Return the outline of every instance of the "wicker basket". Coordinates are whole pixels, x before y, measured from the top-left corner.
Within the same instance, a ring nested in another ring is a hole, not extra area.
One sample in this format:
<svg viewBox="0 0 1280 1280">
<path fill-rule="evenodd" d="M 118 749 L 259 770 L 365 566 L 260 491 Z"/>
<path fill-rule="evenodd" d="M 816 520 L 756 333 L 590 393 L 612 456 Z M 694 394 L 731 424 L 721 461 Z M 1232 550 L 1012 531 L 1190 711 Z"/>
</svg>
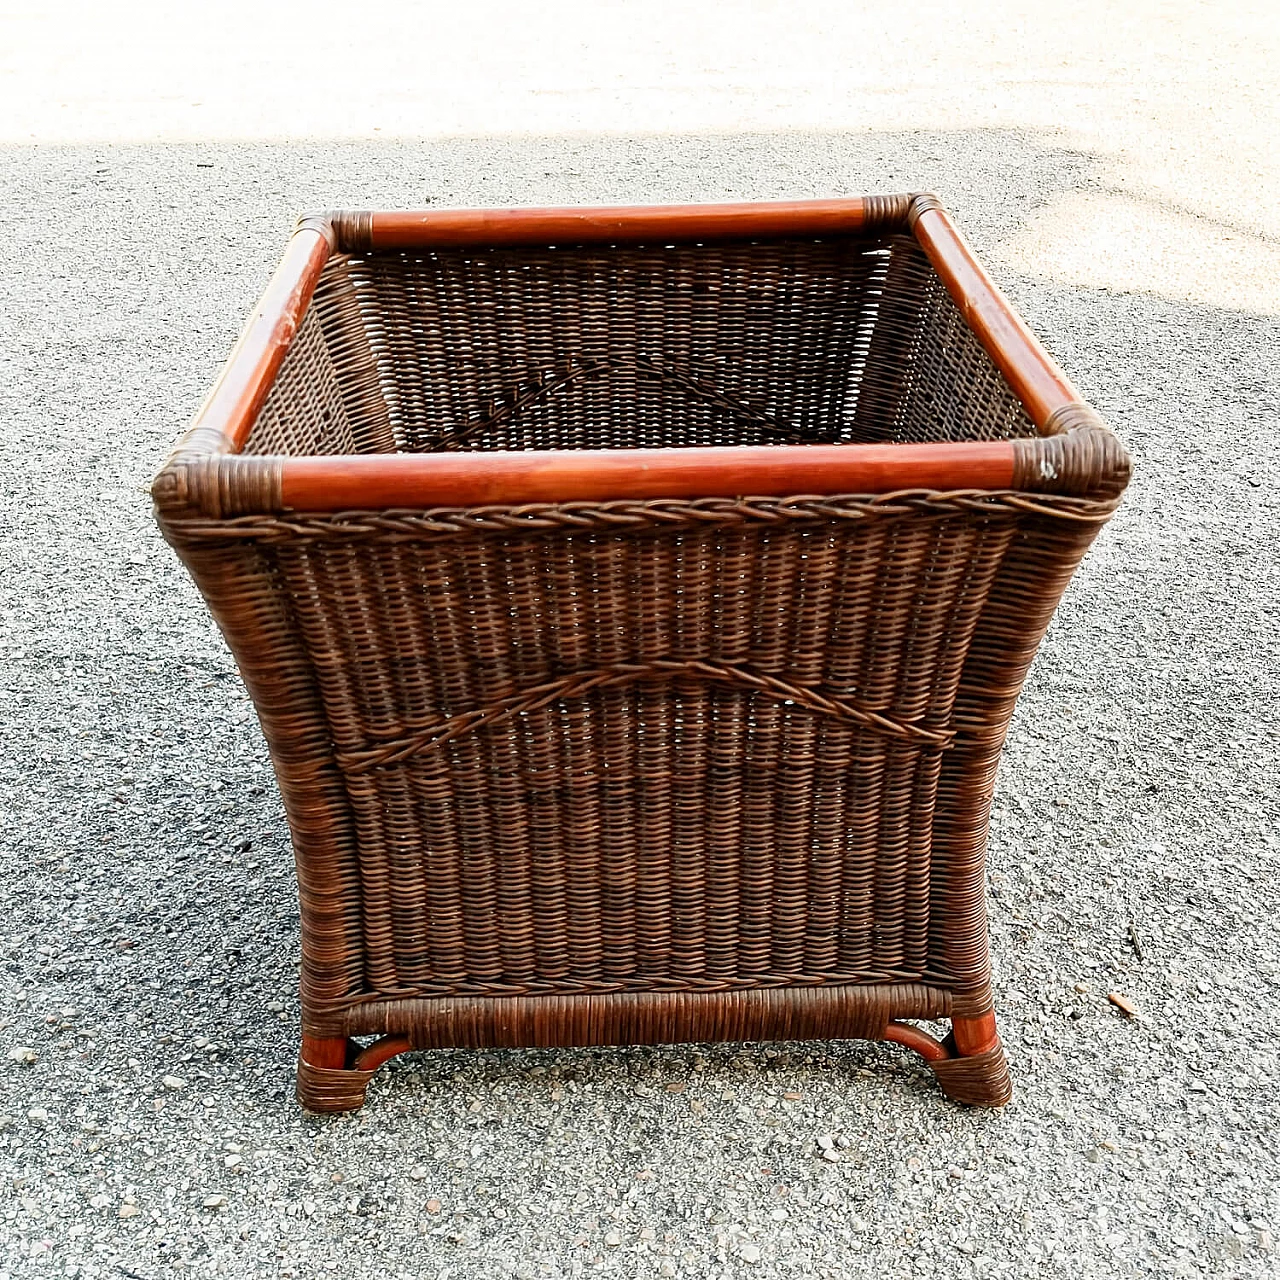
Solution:
<svg viewBox="0 0 1280 1280">
<path fill-rule="evenodd" d="M 216 387 L 153 485 L 159 523 L 206 598 L 257 706 L 291 823 L 301 895 L 303 1040 L 297 1090 L 309 1109 L 353 1109 L 378 1065 L 408 1048 L 860 1037 L 893 1040 L 922 1052 L 953 1099 L 998 1106 L 1011 1090 L 993 1014 L 984 908 L 984 842 L 997 761 L 1017 692 L 1062 590 L 1126 485 L 1128 458 L 986 277 L 934 197 L 919 195 L 780 205 L 306 216 Z M 952 1033 L 941 1042 L 908 1021 L 950 1018 Z"/>
</svg>

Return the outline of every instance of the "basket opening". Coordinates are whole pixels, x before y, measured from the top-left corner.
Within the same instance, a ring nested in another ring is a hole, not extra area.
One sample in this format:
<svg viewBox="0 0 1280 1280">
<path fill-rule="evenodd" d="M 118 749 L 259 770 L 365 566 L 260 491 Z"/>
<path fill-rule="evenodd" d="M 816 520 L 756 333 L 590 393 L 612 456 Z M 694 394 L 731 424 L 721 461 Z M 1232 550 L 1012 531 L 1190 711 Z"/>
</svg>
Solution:
<svg viewBox="0 0 1280 1280">
<path fill-rule="evenodd" d="M 387 251 L 332 258 L 244 451 L 252 455 L 629 448 L 991 440 L 1036 434 L 1021 405 L 966 323 L 921 249 L 911 237 L 841 237 L 766 242 Z"/>
</svg>

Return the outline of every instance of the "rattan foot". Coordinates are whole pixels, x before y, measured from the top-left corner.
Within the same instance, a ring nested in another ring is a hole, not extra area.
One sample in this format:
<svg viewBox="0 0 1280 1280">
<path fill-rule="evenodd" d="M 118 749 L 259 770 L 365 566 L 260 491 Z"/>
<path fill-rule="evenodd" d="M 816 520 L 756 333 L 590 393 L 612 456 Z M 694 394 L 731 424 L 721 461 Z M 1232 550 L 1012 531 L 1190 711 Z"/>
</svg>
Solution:
<svg viewBox="0 0 1280 1280">
<path fill-rule="evenodd" d="M 355 1061 L 360 1047 L 344 1037 L 320 1038 L 304 1036 L 299 1059 L 296 1087 L 298 1100 L 306 1110 L 318 1113 L 342 1112 L 357 1109 L 363 1105 L 368 1082 L 374 1071 L 368 1067 L 356 1068 Z"/>
<path fill-rule="evenodd" d="M 1003 1048 L 998 1040 L 991 1048 L 980 1054 L 956 1057 L 935 1061 L 931 1065 L 944 1093 L 953 1100 L 967 1105 L 993 1108 L 1005 1105 L 1012 1097 L 1012 1085 Z"/>
<path fill-rule="evenodd" d="M 953 1018 L 953 1031 L 944 1042 L 948 1057 L 931 1062 L 932 1067 L 945 1094 L 955 1101 L 972 1106 L 1001 1107 L 1012 1097 L 1012 1085 L 1003 1048 L 997 1033 L 994 1013 L 988 1013 L 976 1018 Z"/>
<path fill-rule="evenodd" d="M 356 1110 L 364 1104 L 367 1085 L 377 1069 L 392 1057 L 413 1047 L 406 1037 L 386 1036 L 363 1048 L 357 1042 L 344 1038 L 316 1038 L 304 1036 L 297 1074 L 297 1098 L 306 1111 L 329 1113 Z"/>
</svg>

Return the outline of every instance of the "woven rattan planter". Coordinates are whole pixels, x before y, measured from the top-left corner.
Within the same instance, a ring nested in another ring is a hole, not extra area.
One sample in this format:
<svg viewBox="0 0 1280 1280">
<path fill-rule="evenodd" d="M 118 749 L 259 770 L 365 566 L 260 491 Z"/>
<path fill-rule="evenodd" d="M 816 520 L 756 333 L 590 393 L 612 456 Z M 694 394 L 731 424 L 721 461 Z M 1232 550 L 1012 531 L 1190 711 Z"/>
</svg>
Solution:
<svg viewBox="0 0 1280 1280">
<path fill-rule="evenodd" d="M 1125 486 L 1127 456 L 987 279 L 933 196 L 899 196 L 788 205 L 404 214 L 335 213 L 306 217 L 216 387 L 153 486 L 159 522 L 207 599 L 258 708 L 293 830 L 303 918 L 301 1101 L 318 1111 L 358 1107 L 375 1067 L 407 1048 L 859 1037 L 893 1040 L 922 1052 L 951 1097 L 979 1105 L 1005 1102 L 1010 1086 L 992 1009 L 984 899 L 984 841 L 997 762 L 1015 698 L 1061 591 Z M 949 1019 L 944 1043 L 904 1020 Z"/>
</svg>

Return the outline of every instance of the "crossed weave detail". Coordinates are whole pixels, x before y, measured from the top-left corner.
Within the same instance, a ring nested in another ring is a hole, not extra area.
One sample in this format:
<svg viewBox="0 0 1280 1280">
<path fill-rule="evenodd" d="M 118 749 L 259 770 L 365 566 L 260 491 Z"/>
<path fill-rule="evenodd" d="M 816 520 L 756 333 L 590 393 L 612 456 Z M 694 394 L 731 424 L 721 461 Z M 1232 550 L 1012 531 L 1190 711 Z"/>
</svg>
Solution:
<svg viewBox="0 0 1280 1280">
<path fill-rule="evenodd" d="M 490 401 L 485 410 L 487 416 L 468 424 L 460 430 L 430 443 L 423 452 L 448 451 L 462 448 L 465 441 L 479 431 L 491 429 L 511 420 L 520 412 L 560 388 L 593 375 L 615 371 L 633 370 L 662 382 L 678 385 L 699 398 L 716 405 L 738 419 L 750 422 L 787 441 L 799 444 L 819 442 L 814 436 L 774 421 L 764 414 L 685 373 L 663 367 L 649 359 L 638 357 L 630 360 L 590 359 L 536 375 L 524 385 Z"/>
<path fill-rule="evenodd" d="M 934 728 L 865 708 L 850 700 L 822 694 L 815 686 L 799 685 L 738 665 L 700 660 L 656 659 L 644 662 L 621 662 L 547 681 L 496 701 L 492 705 L 445 717 L 383 745 L 362 750 L 335 753 L 339 764 L 347 773 L 364 773 L 382 766 L 399 763 L 423 751 L 436 749 L 462 734 L 542 708 L 558 700 L 582 696 L 591 690 L 648 680 L 693 677 L 722 683 L 746 685 L 776 699 L 796 703 L 818 714 L 849 722 L 934 749 L 946 748 L 955 736 L 951 728 Z"/>
</svg>

